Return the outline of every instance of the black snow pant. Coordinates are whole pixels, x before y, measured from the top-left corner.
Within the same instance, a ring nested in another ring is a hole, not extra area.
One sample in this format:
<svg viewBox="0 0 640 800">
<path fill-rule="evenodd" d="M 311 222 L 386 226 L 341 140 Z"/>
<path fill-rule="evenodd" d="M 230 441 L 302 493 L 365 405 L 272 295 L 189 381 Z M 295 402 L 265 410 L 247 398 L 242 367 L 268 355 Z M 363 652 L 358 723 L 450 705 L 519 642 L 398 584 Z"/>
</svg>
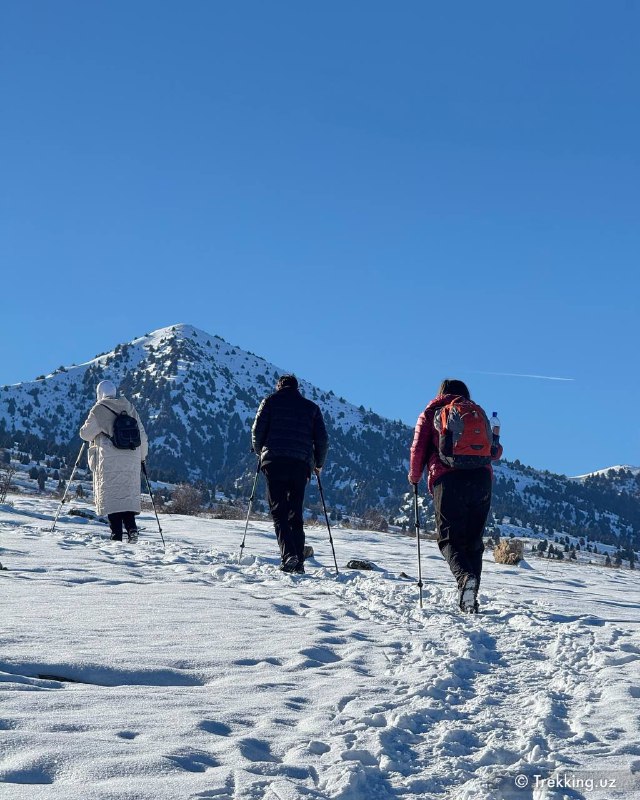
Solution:
<svg viewBox="0 0 640 800">
<path fill-rule="evenodd" d="M 278 458 L 267 464 L 263 468 L 267 483 L 267 495 L 283 565 L 291 557 L 296 557 L 301 565 L 305 559 L 303 554 L 305 539 L 303 520 L 303 505 L 306 486 L 310 476 L 310 469 L 308 464 L 302 460 L 290 458 Z"/>
<path fill-rule="evenodd" d="M 442 476 L 433 488 L 433 497 L 439 549 L 447 561 L 460 590 L 469 575 L 475 576 L 479 586 L 482 569 L 482 555 L 484 551 L 483 533 L 491 502 L 491 471 L 485 467 L 480 469 L 451 471 Z"/>
<path fill-rule="evenodd" d="M 123 525 L 128 534 L 137 531 L 135 516 L 135 512 L 117 512 L 108 515 L 109 524 L 111 529 L 111 538 L 117 540 L 122 540 L 123 532 Z"/>
</svg>

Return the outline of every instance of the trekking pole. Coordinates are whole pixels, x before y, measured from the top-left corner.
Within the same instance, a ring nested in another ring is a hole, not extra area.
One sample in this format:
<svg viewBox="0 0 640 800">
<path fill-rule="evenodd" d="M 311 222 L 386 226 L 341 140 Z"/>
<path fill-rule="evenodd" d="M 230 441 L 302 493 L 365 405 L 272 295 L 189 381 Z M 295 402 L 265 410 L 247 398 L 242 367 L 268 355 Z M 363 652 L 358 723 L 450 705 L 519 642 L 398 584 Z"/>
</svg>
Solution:
<svg viewBox="0 0 640 800">
<path fill-rule="evenodd" d="M 146 482 L 148 490 L 157 522 L 163 546 L 163 551 L 164 549 L 166 553 L 166 547 L 159 518 L 154 499 L 151 489 L 150 483 L 147 472 L 145 460 L 141 462 L 142 469 Z"/>
<path fill-rule="evenodd" d="M 334 561 L 336 573 L 337 576 L 339 573 L 334 545 L 328 516 L 326 506 L 320 475 L 316 471 L 316 475 L 317 481 L 322 503 L 327 526 L 329 535 L 329 538 L 333 554 Z"/>
<path fill-rule="evenodd" d="M 76 460 L 62 498 L 53 522 L 50 532 L 54 532 L 62 507 L 66 500 L 68 492 L 70 486 L 80 461 L 83 453 L 86 446 L 86 442 L 83 442 L 79 453 Z"/>
<path fill-rule="evenodd" d="M 417 544 L 418 572 L 419 601 L 420 608 L 423 608 L 423 584 L 421 572 L 420 532 L 420 528 L 418 508 L 418 484 L 414 484 L 414 502 L 415 524 L 415 528 Z"/>
<path fill-rule="evenodd" d="M 260 470 L 260 457 L 258 456 L 256 471 L 251 496 L 250 496 L 244 533 L 240 549 L 239 559 L 238 563 L 241 563 L 248 527 L 251 510 L 254 499 Z"/>
</svg>

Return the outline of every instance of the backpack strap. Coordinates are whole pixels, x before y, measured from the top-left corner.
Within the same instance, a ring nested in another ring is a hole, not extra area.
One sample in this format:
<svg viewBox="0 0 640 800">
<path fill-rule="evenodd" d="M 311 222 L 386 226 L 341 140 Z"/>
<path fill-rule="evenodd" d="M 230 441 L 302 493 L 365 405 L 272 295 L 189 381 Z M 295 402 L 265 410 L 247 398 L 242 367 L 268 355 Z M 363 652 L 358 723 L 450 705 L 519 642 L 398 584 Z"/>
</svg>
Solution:
<svg viewBox="0 0 640 800">
<path fill-rule="evenodd" d="M 108 406 L 103 402 L 101 402 L 100 404 L 99 402 L 100 407 L 103 407 L 108 410 L 112 413 L 117 417 L 120 415 L 119 412 L 115 412 L 113 409 Z M 106 431 L 100 431 L 110 440 L 113 444 L 113 436 L 109 435 Z"/>
</svg>

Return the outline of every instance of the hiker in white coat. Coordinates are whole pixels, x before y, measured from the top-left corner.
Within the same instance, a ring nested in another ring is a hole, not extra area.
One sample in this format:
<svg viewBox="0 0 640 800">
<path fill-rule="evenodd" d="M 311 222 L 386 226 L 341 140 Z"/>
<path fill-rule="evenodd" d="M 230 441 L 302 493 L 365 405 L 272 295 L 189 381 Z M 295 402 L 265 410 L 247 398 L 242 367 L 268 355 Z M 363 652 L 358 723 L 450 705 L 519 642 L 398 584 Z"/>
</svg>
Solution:
<svg viewBox="0 0 640 800">
<path fill-rule="evenodd" d="M 142 424 L 135 408 L 125 397 L 117 397 L 116 387 L 109 379 L 99 382 L 96 390 L 97 400 L 80 431 L 80 437 L 90 443 L 88 456 L 89 466 L 92 472 L 94 496 L 97 514 L 108 516 L 111 532 L 111 539 L 122 541 L 123 525 L 130 541 L 135 541 L 138 534 L 135 517 L 141 511 L 140 488 L 141 463 L 147 458 L 148 440 Z M 134 449 L 118 449 L 112 442 L 115 418 L 123 411 L 137 422 L 140 434 L 140 445 Z"/>
</svg>

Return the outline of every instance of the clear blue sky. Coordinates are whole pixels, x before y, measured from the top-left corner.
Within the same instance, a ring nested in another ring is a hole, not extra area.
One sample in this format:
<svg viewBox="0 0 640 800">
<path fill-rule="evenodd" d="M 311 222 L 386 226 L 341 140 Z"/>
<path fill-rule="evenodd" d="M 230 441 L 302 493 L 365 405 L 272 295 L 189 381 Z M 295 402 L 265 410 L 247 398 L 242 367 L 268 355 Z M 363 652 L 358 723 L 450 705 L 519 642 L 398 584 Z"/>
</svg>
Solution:
<svg viewBox="0 0 640 800">
<path fill-rule="evenodd" d="M 640 6 L 637 2 L 401 2 L 120 2 L 4 0 L 0 28 L 2 111 L 1 247 L 3 303 L 0 318 L 0 384 L 26 380 L 63 363 L 80 362 L 146 331 L 180 321 L 194 324 L 386 416 L 413 423 L 444 375 L 468 380 L 475 398 L 502 416 L 506 457 L 569 474 L 640 459 L 638 350 L 640 279 Z M 481 372 L 521 373 L 573 378 L 569 381 L 493 376 Z"/>
</svg>

